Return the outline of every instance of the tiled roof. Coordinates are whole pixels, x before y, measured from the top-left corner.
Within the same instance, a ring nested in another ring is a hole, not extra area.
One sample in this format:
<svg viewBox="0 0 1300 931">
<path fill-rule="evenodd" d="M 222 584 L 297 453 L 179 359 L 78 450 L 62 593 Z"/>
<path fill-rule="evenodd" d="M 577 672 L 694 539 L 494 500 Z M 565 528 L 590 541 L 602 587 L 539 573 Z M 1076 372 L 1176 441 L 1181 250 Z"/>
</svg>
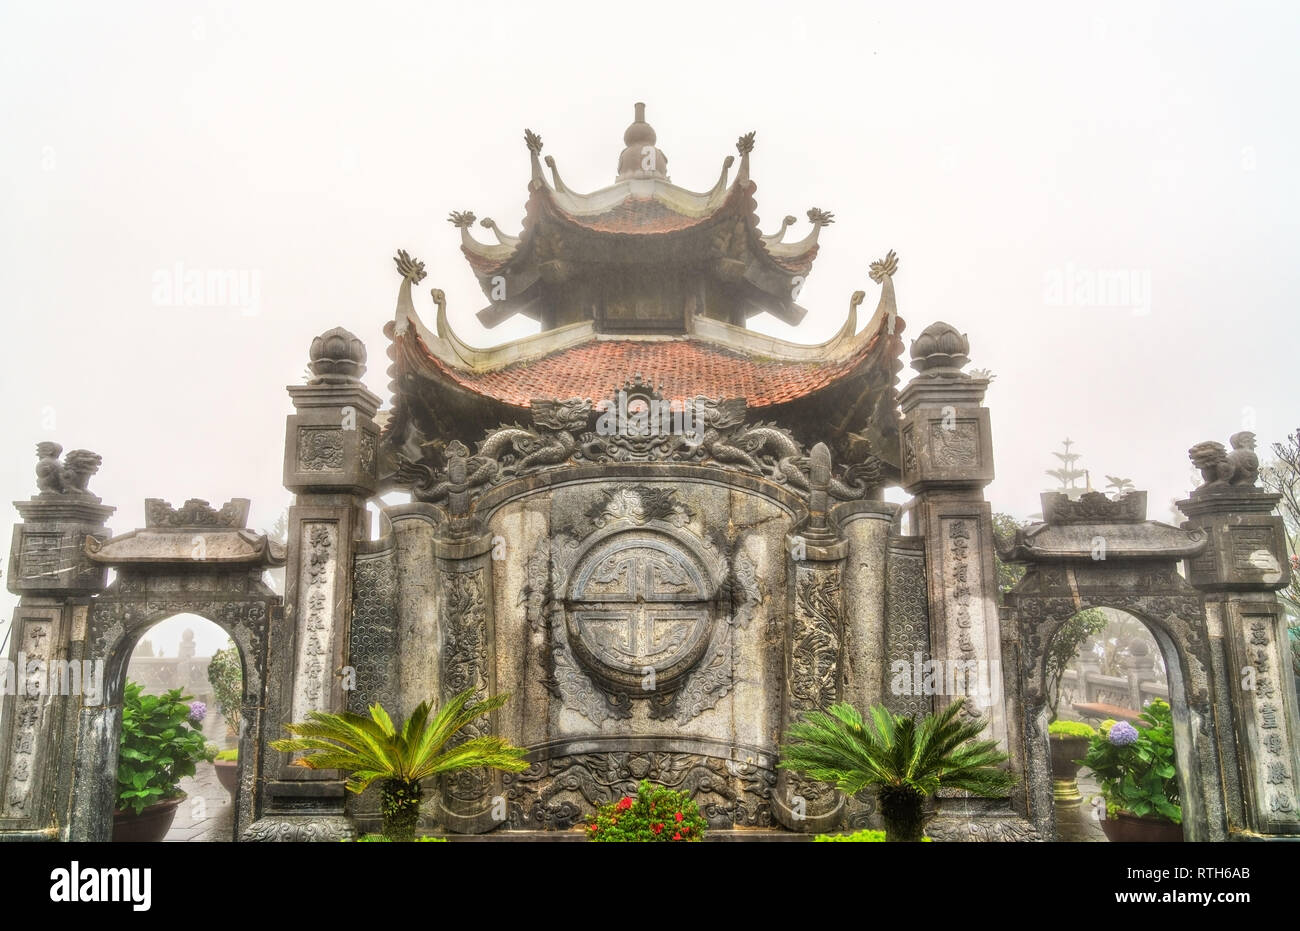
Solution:
<svg viewBox="0 0 1300 931">
<path fill-rule="evenodd" d="M 691 227 L 708 220 L 709 216 L 691 217 L 675 211 L 654 198 L 632 198 L 623 201 L 608 211 L 594 216 L 581 216 L 565 214 L 572 222 L 594 231 L 611 233 L 654 234 L 673 232 Z"/>
<path fill-rule="evenodd" d="M 477 373 L 450 367 L 421 347 L 429 362 L 448 378 L 473 392 L 519 407 L 528 406 L 533 398 L 563 399 L 581 397 L 596 401 L 611 396 L 618 388 L 638 374 L 668 398 L 745 398 L 750 408 L 782 404 L 821 390 L 858 367 L 877 341 L 872 339 L 850 357 L 832 363 L 755 360 L 698 339 L 687 338 L 672 340 L 599 339 L 565 349 L 536 360 L 514 364 L 495 371 Z"/>
</svg>

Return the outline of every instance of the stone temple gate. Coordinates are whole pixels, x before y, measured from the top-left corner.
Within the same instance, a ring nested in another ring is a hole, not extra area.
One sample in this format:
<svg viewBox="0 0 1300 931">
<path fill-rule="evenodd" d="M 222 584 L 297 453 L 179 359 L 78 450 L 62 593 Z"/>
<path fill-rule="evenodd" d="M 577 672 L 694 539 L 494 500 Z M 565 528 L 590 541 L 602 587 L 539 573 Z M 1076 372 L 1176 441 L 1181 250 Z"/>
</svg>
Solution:
<svg viewBox="0 0 1300 931">
<path fill-rule="evenodd" d="M 1003 798 L 940 797 L 930 835 L 951 840 L 1049 840 L 1054 834 L 1045 732 L 1043 652 L 1059 625 L 1082 606 L 1130 609 L 1154 628 L 1170 669 L 1190 839 L 1296 836 L 1297 702 L 1285 670 L 1284 621 L 1272 591 L 1286 584 L 1288 564 L 1272 497 L 1255 487 L 1246 449 L 1194 448 L 1208 481 L 1187 504 L 1184 529 L 1145 520 L 1145 496 L 1056 503 L 1003 554 L 1031 568 L 1004 608 L 997 589 L 992 513 L 982 491 L 994 476 L 987 380 L 967 372 L 969 339 L 953 326 L 936 322 L 910 342 L 911 381 L 898 389 L 905 326 L 894 301 L 895 254 L 870 265 L 880 301 L 860 328 L 857 291 L 839 333 L 819 346 L 782 341 L 745 327 L 760 312 L 796 325 L 807 313 L 796 300 L 833 215 L 813 207 L 804 239 L 760 231 L 749 166 L 755 134 L 742 135 L 711 190 L 698 194 L 669 183 L 663 154 L 639 104 L 611 186 L 587 195 L 567 188 L 536 133 L 524 133 L 531 168 L 523 228 L 516 237 L 484 218 L 491 242 L 475 239 L 472 212 L 450 216 L 489 303 L 478 316 L 489 327 L 520 313 L 540 323 L 537 335 L 493 348 L 469 347 L 449 327 L 442 291 L 433 290 L 434 326 L 418 316 L 413 291 L 426 275 L 421 262 L 399 251 L 397 312 L 387 326 L 391 402 L 362 385 L 368 352 L 359 337 L 337 328 L 312 341 L 308 383 L 290 387 L 283 483 L 295 494 L 285 551 L 243 527 L 246 505 L 152 505 L 147 528 L 111 538 L 104 526 L 111 511 L 85 488 L 99 457 L 40 448 L 37 497 L 20 503 L 8 584 L 21 595 L 9 657 L 104 658 L 110 680 L 101 708 L 64 696 L 6 695 L 0 735 L 0 838 L 105 838 L 125 659 L 142 629 L 166 613 L 192 610 L 225 625 L 241 648 L 246 678 L 238 831 L 242 840 L 331 840 L 378 824 L 377 800 L 346 795 L 337 774 L 294 767 L 268 743 L 310 712 L 382 705 L 396 717 L 464 690 L 513 696 L 492 720 L 475 725 L 528 748 L 530 769 L 515 775 L 464 773 L 445 780 L 426 799 L 424 827 L 456 833 L 562 831 L 645 778 L 692 793 L 715 830 L 823 831 L 878 823 L 872 796 L 847 797 L 776 767 L 783 732 L 800 714 L 842 700 L 921 715 L 953 699 L 896 675 L 897 664 L 956 666 L 967 675 L 968 713 L 984 717 L 1019 780 Z M 379 534 L 368 534 L 367 503 L 395 491 L 410 501 L 383 507 Z M 283 605 L 260 581 L 263 570 L 286 565 Z M 1269 691 L 1241 693 L 1241 666 L 1254 665 Z M 889 486 L 912 496 L 902 507 L 883 500 Z M 1095 560 L 1095 539 L 1109 541 L 1109 557 Z"/>
</svg>

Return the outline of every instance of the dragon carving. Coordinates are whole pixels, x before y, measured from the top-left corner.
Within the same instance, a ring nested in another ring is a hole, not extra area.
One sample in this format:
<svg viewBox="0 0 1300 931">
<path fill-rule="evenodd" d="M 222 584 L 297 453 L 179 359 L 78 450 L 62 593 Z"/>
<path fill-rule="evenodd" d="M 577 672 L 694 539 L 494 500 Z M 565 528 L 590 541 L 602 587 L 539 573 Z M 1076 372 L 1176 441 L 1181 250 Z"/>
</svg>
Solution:
<svg viewBox="0 0 1300 931">
<path fill-rule="evenodd" d="M 698 420 L 692 433 L 602 435 L 590 429 L 594 407 L 589 400 L 576 398 L 564 401 L 536 399 L 531 402 L 532 426 L 506 425 L 489 432 L 472 454 L 459 440 L 444 447 L 420 443 L 421 459 L 411 459 L 412 443 L 398 451 L 397 481 L 410 487 L 416 500 L 434 503 L 446 500 L 453 513 L 465 513 L 469 495 L 478 489 L 532 471 L 571 462 L 662 461 L 713 463 L 750 472 L 808 494 L 812 492 L 811 467 L 808 454 L 788 430 L 770 422 L 746 423 L 747 404 L 743 399 L 713 400 L 700 397 L 686 403 Z M 883 483 L 882 462 L 868 451 L 863 459 L 830 478 L 825 490 L 835 500 L 864 499 Z"/>
</svg>

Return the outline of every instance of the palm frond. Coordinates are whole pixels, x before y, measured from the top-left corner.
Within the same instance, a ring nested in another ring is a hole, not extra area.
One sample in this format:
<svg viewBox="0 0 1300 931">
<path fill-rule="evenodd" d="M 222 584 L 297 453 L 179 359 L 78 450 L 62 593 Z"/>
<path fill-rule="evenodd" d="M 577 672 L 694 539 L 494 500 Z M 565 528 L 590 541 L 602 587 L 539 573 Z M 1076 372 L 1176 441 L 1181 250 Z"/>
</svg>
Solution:
<svg viewBox="0 0 1300 931">
<path fill-rule="evenodd" d="M 305 754 L 294 761 L 294 765 L 315 769 L 338 769 L 348 774 L 346 785 L 349 791 L 360 792 L 378 779 L 415 783 L 438 773 L 478 767 L 515 771 L 527 770 L 526 750 L 496 736 L 477 736 L 446 748 L 466 726 L 503 706 L 509 696 L 504 694 L 473 703 L 474 689 L 457 694 L 434 712 L 429 702 L 422 702 L 399 727 L 380 704 L 371 704 L 368 717 L 348 712 L 334 713 L 310 712 L 306 721 L 285 725 L 292 736 L 270 742 L 273 750 Z"/>
<path fill-rule="evenodd" d="M 965 699 L 960 699 L 918 723 L 908 716 L 895 714 L 880 705 L 869 708 L 871 727 L 866 726 L 863 715 L 849 703 L 838 703 L 825 711 L 808 712 L 789 728 L 779 767 L 801 772 L 851 795 L 873 785 L 911 788 L 929 796 L 944 786 L 991 796 L 1013 785 L 1013 777 L 1000 767 L 1008 758 L 992 740 L 978 740 L 986 725 L 983 720 L 968 721 L 961 717 Z"/>
</svg>

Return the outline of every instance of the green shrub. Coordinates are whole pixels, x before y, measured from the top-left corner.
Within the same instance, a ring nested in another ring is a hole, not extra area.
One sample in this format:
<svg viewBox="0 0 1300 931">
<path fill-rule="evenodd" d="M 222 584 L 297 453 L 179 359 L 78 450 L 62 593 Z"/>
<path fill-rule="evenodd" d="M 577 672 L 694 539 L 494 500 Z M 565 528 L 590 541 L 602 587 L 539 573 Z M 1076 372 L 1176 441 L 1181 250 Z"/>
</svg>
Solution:
<svg viewBox="0 0 1300 931">
<path fill-rule="evenodd" d="M 602 806 L 585 828 L 588 839 L 599 842 L 646 842 L 701 841 L 707 829 L 707 821 L 687 793 L 669 789 L 641 780 L 636 797 L 627 796 Z"/>
<path fill-rule="evenodd" d="M 237 761 L 239 753 L 238 748 L 233 748 L 231 749 L 223 750 L 217 753 L 214 759 L 217 761 Z"/>
<path fill-rule="evenodd" d="M 1056 737 L 1086 737 L 1091 738 L 1097 734 L 1097 730 L 1087 723 L 1071 721 L 1058 720 L 1052 722 L 1049 726 L 1049 736 Z"/>
<path fill-rule="evenodd" d="M 391 843 L 395 842 L 390 838 L 382 834 L 371 833 L 355 838 L 355 842 L 362 843 Z M 412 842 L 420 843 L 423 842 L 447 842 L 446 838 L 430 836 L 419 836 L 412 839 Z"/>
<path fill-rule="evenodd" d="M 815 837 L 813 842 L 886 842 L 886 835 L 884 830 L 863 829 L 849 834 L 822 834 Z M 923 837 L 922 842 L 932 842 L 931 838 Z"/>
<path fill-rule="evenodd" d="M 1094 771 L 1107 804 L 1107 814 L 1127 812 L 1140 817 L 1148 816 L 1181 823 L 1171 710 L 1167 702 L 1156 698 L 1144 711 L 1139 722 L 1145 726 L 1136 728 L 1126 722 L 1112 723 L 1092 738 L 1083 763 Z"/>
<path fill-rule="evenodd" d="M 160 695 L 143 694 L 140 683 L 128 682 L 124 695 L 117 781 L 117 807 L 139 813 L 148 805 L 183 796 L 178 784 L 182 778 L 194 775 L 196 761 L 213 759 L 215 749 L 192 722 L 191 696 L 183 695 L 179 688 Z"/>
</svg>

